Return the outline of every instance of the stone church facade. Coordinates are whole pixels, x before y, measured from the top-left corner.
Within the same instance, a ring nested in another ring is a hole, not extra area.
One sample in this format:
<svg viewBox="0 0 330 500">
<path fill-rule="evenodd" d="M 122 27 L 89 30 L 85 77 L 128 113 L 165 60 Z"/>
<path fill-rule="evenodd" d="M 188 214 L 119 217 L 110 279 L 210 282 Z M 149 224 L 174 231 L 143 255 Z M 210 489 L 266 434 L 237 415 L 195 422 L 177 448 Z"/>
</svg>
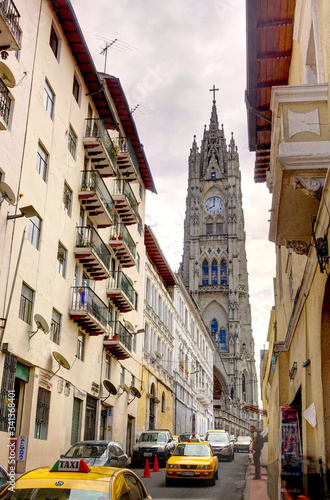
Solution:
<svg viewBox="0 0 330 500">
<path fill-rule="evenodd" d="M 219 127 L 215 98 L 212 108 L 209 130 L 205 127 L 200 150 L 197 145 L 195 135 L 189 157 L 188 190 L 186 204 L 183 257 L 180 272 L 185 285 L 199 305 L 202 317 L 216 347 L 214 362 L 214 393 L 215 427 L 226 428 L 232 435 L 247 431 L 249 423 L 256 421 L 256 413 L 245 410 L 249 406 L 258 406 L 257 383 L 248 288 L 248 279 L 245 243 L 244 218 L 242 206 L 241 179 L 238 154 L 233 134 L 227 146 L 223 125 Z"/>
</svg>

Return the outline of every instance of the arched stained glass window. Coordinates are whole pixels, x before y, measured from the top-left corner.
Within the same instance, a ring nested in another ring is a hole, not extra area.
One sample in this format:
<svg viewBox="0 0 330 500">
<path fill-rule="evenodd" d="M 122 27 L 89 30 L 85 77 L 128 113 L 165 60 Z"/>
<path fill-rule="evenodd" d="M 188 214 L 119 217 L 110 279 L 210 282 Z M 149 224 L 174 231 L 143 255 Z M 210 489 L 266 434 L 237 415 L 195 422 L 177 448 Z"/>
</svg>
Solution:
<svg viewBox="0 0 330 500">
<path fill-rule="evenodd" d="M 216 260 L 215 259 L 212 261 L 211 270 L 211 284 L 218 284 L 218 265 Z"/>
<path fill-rule="evenodd" d="M 206 259 L 203 261 L 202 268 L 202 285 L 208 285 L 209 283 L 209 265 L 207 260 Z"/>
<path fill-rule="evenodd" d="M 220 267 L 221 280 L 221 284 L 227 284 L 227 265 L 225 259 L 222 259 Z"/>
<path fill-rule="evenodd" d="M 224 329 L 220 329 L 219 338 L 219 349 L 222 350 L 227 350 L 226 337 L 226 330 Z"/>
<path fill-rule="evenodd" d="M 211 323 L 211 334 L 212 338 L 215 338 L 216 340 L 218 329 L 218 323 L 216 319 L 213 319 Z"/>
<path fill-rule="evenodd" d="M 246 401 L 246 380 L 245 375 L 243 372 L 242 379 L 242 391 L 243 401 Z"/>
</svg>

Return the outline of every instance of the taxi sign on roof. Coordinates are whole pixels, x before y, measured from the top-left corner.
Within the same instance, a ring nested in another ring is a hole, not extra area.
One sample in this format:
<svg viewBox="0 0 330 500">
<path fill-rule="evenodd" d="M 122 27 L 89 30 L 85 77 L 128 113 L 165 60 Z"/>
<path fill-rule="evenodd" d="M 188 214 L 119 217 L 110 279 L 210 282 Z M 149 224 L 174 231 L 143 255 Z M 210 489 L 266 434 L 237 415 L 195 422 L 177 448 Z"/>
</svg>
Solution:
<svg viewBox="0 0 330 500">
<path fill-rule="evenodd" d="M 83 459 L 59 459 L 50 470 L 50 472 L 88 472 L 91 470 L 90 469 Z"/>
</svg>

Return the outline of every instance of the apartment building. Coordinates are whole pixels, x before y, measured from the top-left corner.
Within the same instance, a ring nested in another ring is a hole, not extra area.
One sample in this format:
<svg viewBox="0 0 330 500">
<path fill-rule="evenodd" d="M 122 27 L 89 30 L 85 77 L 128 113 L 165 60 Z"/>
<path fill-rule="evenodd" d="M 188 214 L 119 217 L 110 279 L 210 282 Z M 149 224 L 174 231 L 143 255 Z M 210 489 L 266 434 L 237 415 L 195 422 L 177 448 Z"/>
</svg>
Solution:
<svg viewBox="0 0 330 500">
<path fill-rule="evenodd" d="M 14 436 L 18 445 L 24 441 L 26 454 L 17 461 L 17 472 L 52 463 L 75 442 L 81 439 L 112 439 L 120 442 L 129 454 L 135 440 L 138 399 L 136 393 L 140 372 L 141 335 L 136 334 L 142 327 L 143 310 L 144 222 L 146 189 L 156 192 L 148 163 L 119 78 L 97 72 L 69 0 L 42 0 L 32 72 L 32 82 L 27 111 L 26 130 L 21 156 L 19 192 L 25 195 L 18 200 L 13 219 L 5 221 L 13 226 L 13 232 L 0 359 L 1 385 L 1 402 L 0 463 L 6 463 L 8 456 L 8 391 L 14 391 L 16 422 Z M 15 133 L 14 128 L 5 134 Z"/>
</svg>

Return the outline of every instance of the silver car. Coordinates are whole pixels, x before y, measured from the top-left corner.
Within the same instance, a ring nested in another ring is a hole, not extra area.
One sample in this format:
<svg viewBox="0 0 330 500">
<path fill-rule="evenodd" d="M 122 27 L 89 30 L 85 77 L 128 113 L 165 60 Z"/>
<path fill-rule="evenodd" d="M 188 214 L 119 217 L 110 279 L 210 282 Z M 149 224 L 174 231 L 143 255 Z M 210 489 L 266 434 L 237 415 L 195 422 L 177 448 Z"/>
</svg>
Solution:
<svg viewBox="0 0 330 500">
<path fill-rule="evenodd" d="M 112 441 L 107 441 L 91 440 L 89 441 L 83 441 L 75 443 L 61 458 L 83 458 L 87 465 L 110 466 L 124 468 L 128 468 L 128 456 L 124 451 L 122 447 L 118 442 Z"/>
<path fill-rule="evenodd" d="M 221 430 L 212 430 L 207 432 L 204 438 L 204 442 L 209 442 L 212 448 L 212 451 L 214 455 L 218 456 L 219 459 L 223 458 L 231 462 L 234 458 L 234 440 L 230 438 L 228 432 Z"/>
</svg>

